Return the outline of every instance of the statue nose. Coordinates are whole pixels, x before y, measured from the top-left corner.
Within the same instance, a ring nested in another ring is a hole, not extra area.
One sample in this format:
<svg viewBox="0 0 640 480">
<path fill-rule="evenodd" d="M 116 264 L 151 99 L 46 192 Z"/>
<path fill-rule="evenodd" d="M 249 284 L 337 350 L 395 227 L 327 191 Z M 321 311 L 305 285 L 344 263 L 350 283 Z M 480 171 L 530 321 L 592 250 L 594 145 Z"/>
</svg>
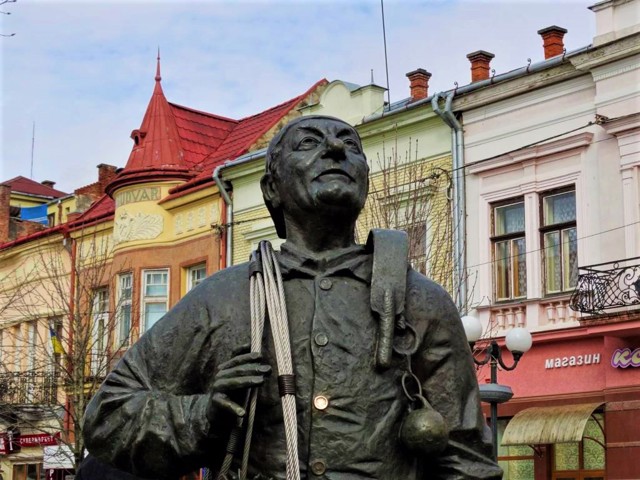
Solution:
<svg viewBox="0 0 640 480">
<path fill-rule="evenodd" d="M 341 159 L 345 158 L 345 144 L 341 139 L 331 136 L 326 139 L 326 145 L 327 155 L 335 159 Z"/>
</svg>

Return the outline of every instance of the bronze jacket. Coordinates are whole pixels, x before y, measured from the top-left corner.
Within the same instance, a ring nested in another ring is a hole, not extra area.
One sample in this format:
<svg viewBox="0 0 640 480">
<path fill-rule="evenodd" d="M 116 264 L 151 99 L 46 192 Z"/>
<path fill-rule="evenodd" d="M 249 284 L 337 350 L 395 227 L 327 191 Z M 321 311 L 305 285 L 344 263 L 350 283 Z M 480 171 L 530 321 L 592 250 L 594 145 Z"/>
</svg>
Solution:
<svg viewBox="0 0 640 480">
<path fill-rule="evenodd" d="M 285 243 L 279 258 L 284 280 L 296 384 L 301 478 L 338 480 L 501 479 L 501 470 L 491 458 L 490 436 L 480 410 L 477 383 L 468 345 L 456 308 L 443 288 L 408 268 L 405 313 L 417 332 L 420 347 L 411 358 L 412 369 L 422 383 L 425 397 L 445 418 L 451 433 L 446 450 L 435 458 L 419 458 L 405 449 L 398 439 L 399 429 L 411 403 L 402 391 L 401 378 L 406 366 L 406 358 L 394 354 L 391 367 L 382 371 L 375 366 L 377 323 L 370 305 L 372 255 L 362 247 L 347 249 L 330 258 L 309 258 Z M 205 465 L 217 471 L 224 455 L 230 425 L 207 419 L 211 386 L 217 365 L 229 359 L 239 346 L 250 343 L 249 264 L 243 264 L 215 273 L 183 298 L 127 352 L 89 404 L 84 421 L 85 442 L 92 453 L 122 469 L 144 477 L 171 479 Z M 250 477 L 285 479 L 285 449 L 284 428 L 276 375 L 276 363 L 270 331 L 266 325 L 263 351 L 274 372 L 260 389 L 250 462 Z M 324 396 L 329 402 L 323 411 L 313 407 L 316 396 Z"/>
</svg>

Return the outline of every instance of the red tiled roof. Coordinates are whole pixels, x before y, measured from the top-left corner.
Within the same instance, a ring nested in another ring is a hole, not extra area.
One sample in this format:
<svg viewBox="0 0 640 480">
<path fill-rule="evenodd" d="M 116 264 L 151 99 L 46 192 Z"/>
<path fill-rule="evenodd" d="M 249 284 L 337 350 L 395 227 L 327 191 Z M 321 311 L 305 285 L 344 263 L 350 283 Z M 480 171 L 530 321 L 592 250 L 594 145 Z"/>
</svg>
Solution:
<svg viewBox="0 0 640 480">
<path fill-rule="evenodd" d="M 12 191 L 16 192 L 53 198 L 57 198 L 65 196 L 68 194 L 22 176 L 18 176 L 14 178 L 1 183 L 10 187 Z"/>
<path fill-rule="evenodd" d="M 248 153 L 255 142 L 274 126 L 300 102 L 321 85 L 328 83 L 327 79 L 322 79 L 304 93 L 296 97 L 255 115 L 241 119 L 227 137 L 214 152 L 203 160 L 200 167 L 201 171 L 195 178 L 170 190 L 171 194 L 189 190 L 205 182 L 212 181 L 211 176 L 214 168 L 225 161 L 234 159 L 243 154 Z M 180 195 L 171 195 L 172 198 Z"/>
<path fill-rule="evenodd" d="M 126 165 L 123 171 L 138 170 L 152 170 L 167 167 L 179 168 L 187 166 L 184 155 L 173 111 L 166 99 L 162 90 L 159 74 L 157 75 L 154 90 L 146 111 L 140 128 L 132 133 L 135 142 Z"/>
<path fill-rule="evenodd" d="M 301 95 L 273 107 L 260 113 L 241 119 L 236 127 L 215 152 L 204 160 L 203 165 L 203 170 L 209 170 L 225 160 L 233 159 L 249 151 L 250 147 L 263 135 L 270 129 L 301 101 L 321 85 L 327 83 L 327 79 L 322 79 Z M 207 171 L 202 173 L 210 176 L 211 172 Z"/>
<path fill-rule="evenodd" d="M 0 250 L 8 248 L 44 237 L 56 233 L 64 233 L 66 229 L 66 224 L 62 224 L 57 226 L 38 231 L 33 233 L 2 244 L 0 244 Z"/>
<path fill-rule="evenodd" d="M 73 222 L 74 224 L 78 222 L 85 223 L 89 221 L 104 217 L 115 213 L 115 202 L 112 198 L 105 194 L 95 202 Z"/>
<path fill-rule="evenodd" d="M 239 121 L 199 111 L 175 104 L 169 103 L 173 113 L 183 149 L 185 162 L 191 166 L 199 164 L 207 155 L 216 150 L 238 123 Z"/>
<path fill-rule="evenodd" d="M 60 233 L 64 234 L 70 230 L 76 229 L 87 225 L 94 222 L 108 220 L 110 216 L 113 216 L 115 211 L 115 201 L 105 194 L 98 200 L 91 205 L 91 207 L 84 212 L 76 220 L 65 223 L 30 234 L 0 245 L 0 250 L 39 239 L 55 233 Z"/>
</svg>

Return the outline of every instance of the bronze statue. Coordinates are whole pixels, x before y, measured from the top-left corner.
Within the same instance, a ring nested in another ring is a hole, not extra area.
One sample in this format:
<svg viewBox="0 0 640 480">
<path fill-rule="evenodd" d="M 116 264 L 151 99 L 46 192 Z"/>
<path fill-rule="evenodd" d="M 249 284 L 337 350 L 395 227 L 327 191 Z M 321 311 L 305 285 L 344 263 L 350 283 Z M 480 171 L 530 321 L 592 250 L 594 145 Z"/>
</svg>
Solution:
<svg viewBox="0 0 640 480">
<path fill-rule="evenodd" d="M 368 167 L 359 136 L 350 125 L 333 117 L 301 117 L 287 124 L 269 145 L 262 190 L 279 235 L 286 239 L 273 267 L 281 272 L 289 334 L 284 346 L 290 350 L 294 375 L 282 374 L 269 327 L 263 329 L 260 352 L 247 353 L 251 340 L 250 278 L 267 272 L 265 253 L 250 262 L 218 271 L 189 293 L 128 351 L 89 404 L 84 423 L 85 441 L 91 453 L 119 468 L 143 477 L 170 479 L 205 466 L 218 473 L 226 459 L 232 461 L 225 478 L 237 478 L 247 427 L 248 388 L 256 393 L 257 403 L 250 449 L 245 461 L 249 479 L 416 480 L 421 479 L 500 479 L 503 473 L 492 458 L 490 436 L 480 410 L 477 383 L 469 349 L 459 316 L 448 294 L 438 285 L 408 267 L 401 233 L 375 231 L 366 246 L 354 243 L 355 222 L 364 205 L 368 189 Z M 287 473 L 289 438 L 285 438 L 285 420 L 297 424 L 295 471 Z M 294 398 L 294 418 L 284 418 L 280 395 Z M 270 304 L 268 323 L 276 322 Z"/>
</svg>

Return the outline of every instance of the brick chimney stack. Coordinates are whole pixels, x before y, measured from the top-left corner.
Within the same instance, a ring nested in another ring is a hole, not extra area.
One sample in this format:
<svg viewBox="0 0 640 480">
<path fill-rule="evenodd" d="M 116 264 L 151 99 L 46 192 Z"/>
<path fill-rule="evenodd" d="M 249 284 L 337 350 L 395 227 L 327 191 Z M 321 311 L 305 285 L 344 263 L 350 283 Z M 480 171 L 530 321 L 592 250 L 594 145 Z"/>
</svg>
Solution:
<svg viewBox="0 0 640 480">
<path fill-rule="evenodd" d="M 411 101 L 415 101 L 429 97 L 428 96 L 428 82 L 432 74 L 421 68 L 415 70 L 406 74 L 410 81 L 410 91 Z"/>
<path fill-rule="evenodd" d="M 50 188 L 53 188 L 56 183 L 56 182 L 49 180 L 45 180 L 41 181 L 41 184 Z"/>
<path fill-rule="evenodd" d="M 478 50 L 467 55 L 467 57 L 471 63 L 471 79 L 472 83 L 475 82 L 489 79 L 490 73 L 490 62 L 496 56 L 493 54 L 483 50 Z"/>
<path fill-rule="evenodd" d="M 7 242 L 9 240 L 10 230 L 10 205 L 11 187 L 7 185 L 0 184 L 0 244 Z"/>
<path fill-rule="evenodd" d="M 546 60 L 547 59 L 554 57 L 563 53 L 564 49 L 563 37 L 567 32 L 567 30 L 561 27 L 553 25 L 542 29 L 537 32 L 542 37 L 543 41 L 544 55 Z"/>
<path fill-rule="evenodd" d="M 111 165 L 101 163 L 101 164 L 97 165 L 98 171 L 98 182 L 101 187 L 101 193 L 104 193 L 104 189 L 108 183 L 109 183 L 115 178 L 116 174 L 117 167 Z"/>
</svg>

